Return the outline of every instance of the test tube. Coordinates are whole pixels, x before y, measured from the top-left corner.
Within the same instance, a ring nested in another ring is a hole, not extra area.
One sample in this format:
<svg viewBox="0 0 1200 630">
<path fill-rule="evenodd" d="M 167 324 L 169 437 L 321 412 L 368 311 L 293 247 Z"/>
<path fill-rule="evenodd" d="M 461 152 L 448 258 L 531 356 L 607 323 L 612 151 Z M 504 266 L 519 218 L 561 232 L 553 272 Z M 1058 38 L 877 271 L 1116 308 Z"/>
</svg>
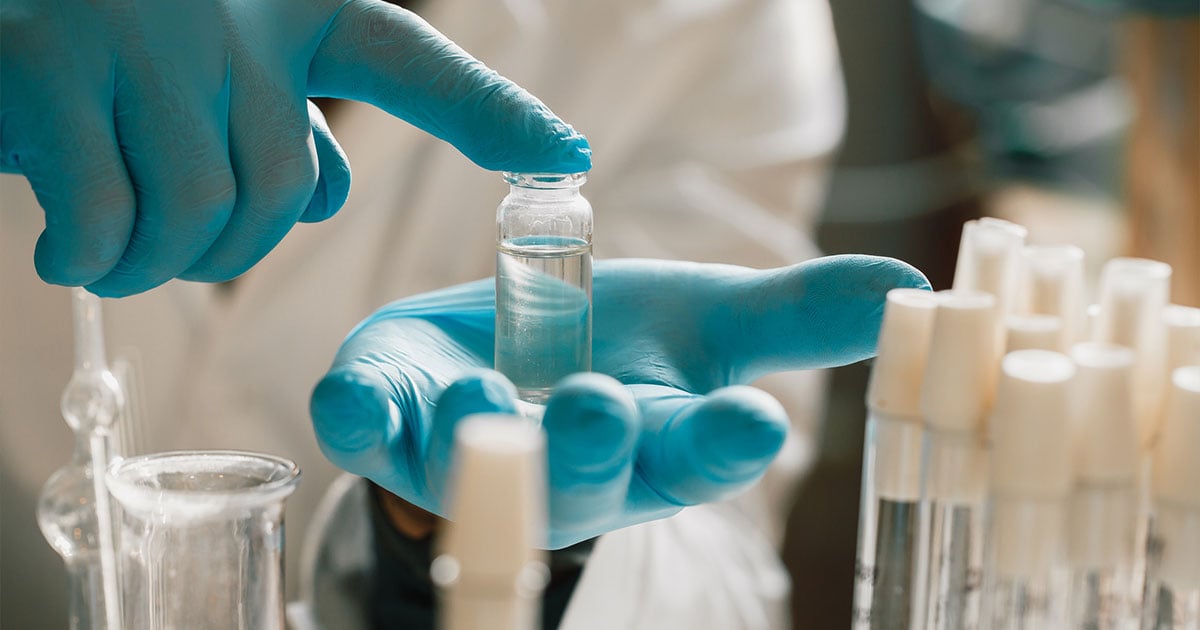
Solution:
<svg viewBox="0 0 1200 630">
<path fill-rule="evenodd" d="M 1165 388 L 1166 355 L 1163 313 L 1168 303 L 1171 269 L 1167 264 L 1152 260 L 1133 258 L 1115 258 L 1106 263 L 1101 274 L 1099 311 L 1092 337 L 1093 341 L 1123 345 L 1134 351 L 1133 382 L 1133 405 L 1140 443 L 1144 449 L 1150 446 L 1156 433 L 1162 395 Z"/>
<path fill-rule="evenodd" d="M 569 374 L 591 369 L 592 208 L 579 191 L 586 179 L 586 174 L 504 174 L 511 190 L 497 209 L 497 257 L 495 339 L 495 367 L 515 384 L 520 400 L 538 405 L 544 404 L 556 383 Z"/>
<path fill-rule="evenodd" d="M 1136 423 L 1134 416 L 1131 373 L 1135 364 L 1134 352 L 1124 346 L 1089 342 L 1075 345 L 1070 353 L 1077 369 L 1073 408 L 1074 484 L 1069 502 L 1068 525 L 1070 533 L 1067 558 L 1071 574 L 1070 627 L 1104 629 L 1128 628 L 1135 621 L 1138 602 L 1136 542 L 1138 538 L 1138 457 Z"/>
<path fill-rule="evenodd" d="M 1166 327 L 1168 358 L 1167 362 L 1169 373 L 1180 367 L 1192 365 L 1200 365 L 1200 308 L 1190 307 L 1179 305 L 1168 305 L 1164 311 L 1163 316 Z"/>
<path fill-rule="evenodd" d="M 464 419 L 456 429 L 455 469 L 452 494 L 449 499 L 450 519 L 439 542 L 441 549 L 431 568 L 432 579 L 440 590 L 440 627 L 444 630 L 533 630 L 540 627 L 540 596 L 549 576 L 544 557 L 546 518 L 545 436 L 540 427 L 521 418 L 502 414 L 477 414 Z"/>
<path fill-rule="evenodd" d="M 1007 333 L 1006 338 L 1006 353 L 1022 350 L 1037 350 L 1059 351 L 1063 350 L 1064 332 L 1063 319 L 1057 316 L 1040 314 L 1029 314 L 1025 315 L 1009 315 L 1006 320 Z"/>
<path fill-rule="evenodd" d="M 1018 285 L 1017 312 L 1025 315 L 1057 318 L 1060 325 L 1059 338 L 1055 346 L 1044 348 L 1064 352 L 1077 342 L 1083 340 L 1084 316 L 1084 252 L 1074 245 L 1028 245 L 1022 250 Z"/>
<path fill-rule="evenodd" d="M 1154 541 L 1155 559 L 1148 564 L 1146 597 L 1142 626 L 1143 630 L 1200 630 L 1200 454 L 1196 450 L 1200 443 L 1200 364 L 1176 369 L 1172 374 L 1162 435 L 1157 445 L 1152 488 L 1155 516 L 1150 540 Z"/>
<path fill-rule="evenodd" d="M 1016 312 L 1021 256 L 1027 230 L 1023 226 L 996 218 L 987 217 L 966 222 L 963 227 L 952 289 L 979 291 L 993 295 L 996 301 L 996 341 L 998 354 L 1003 350 L 1005 317 Z"/>
<path fill-rule="evenodd" d="M 283 522 L 284 500 L 295 490 L 301 472 L 293 462 L 272 456 L 236 451 L 189 451 L 161 453 L 128 458 L 114 463 L 107 475 L 108 487 L 122 509 L 119 547 L 124 630 L 220 629 L 245 628 L 284 629 Z"/>
<path fill-rule="evenodd" d="M 921 501 L 920 475 L 923 425 L 920 412 L 920 395 L 936 305 L 936 296 L 927 290 L 895 289 L 888 292 L 878 346 L 867 392 L 868 417 L 865 442 L 854 603 L 854 627 L 861 630 L 915 628 L 923 603 L 924 578 L 922 544 L 927 520 Z"/>
<path fill-rule="evenodd" d="M 993 630 L 1055 630 L 1066 627 L 1066 596 L 1068 592 L 1068 577 L 1064 568 L 1066 521 L 1066 501 L 1071 485 L 1071 443 L 1070 384 L 1076 369 L 1068 357 L 1060 353 L 1041 350 L 1023 350 L 1008 354 L 1003 361 L 994 410 L 991 417 L 990 491 L 983 599 L 983 625 Z"/>
<path fill-rule="evenodd" d="M 930 517 L 926 565 L 929 569 L 922 622 L 929 629 L 946 630 L 977 627 L 979 615 L 979 593 L 983 551 L 982 540 L 987 461 L 985 438 L 986 418 L 993 400 L 998 362 L 995 338 L 997 314 L 996 299 L 990 294 L 974 291 L 951 290 L 939 292 L 920 404 L 925 423 L 923 484 Z"/>
</svg>

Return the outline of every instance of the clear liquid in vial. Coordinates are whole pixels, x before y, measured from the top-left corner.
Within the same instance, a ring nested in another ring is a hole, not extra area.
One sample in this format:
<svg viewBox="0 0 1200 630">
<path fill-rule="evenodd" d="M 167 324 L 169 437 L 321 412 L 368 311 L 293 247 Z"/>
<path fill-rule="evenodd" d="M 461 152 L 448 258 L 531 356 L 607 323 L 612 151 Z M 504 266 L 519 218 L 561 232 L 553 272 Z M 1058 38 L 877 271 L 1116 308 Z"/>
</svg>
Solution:
<svg viewBox="0 0 1200 630">
<path fill-rule="evenodd" d="M 506 240 L 497 245 L 495 368 L 509 378 L 517 388 L 520 399 L 527 402 L 543 404 L 558 381 L 571 373 L 591 370 L 591 244 L 581 239 L 565 237 L 535 236 Z"/>
</svg>

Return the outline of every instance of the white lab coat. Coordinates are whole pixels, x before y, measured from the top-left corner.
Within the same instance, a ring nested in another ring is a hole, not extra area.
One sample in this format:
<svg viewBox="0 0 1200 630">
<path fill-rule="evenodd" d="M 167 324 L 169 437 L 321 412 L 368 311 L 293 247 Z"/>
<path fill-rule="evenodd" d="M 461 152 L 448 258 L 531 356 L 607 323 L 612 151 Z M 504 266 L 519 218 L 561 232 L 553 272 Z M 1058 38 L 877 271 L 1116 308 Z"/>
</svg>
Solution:
<svg viewBox="0 0 1200 630">
<path fill-rule="evenodd" d="M 426 14 L 430 22 L 501 73 L 524 85 L 590 138 L 596 161 L 584 191 L 596 210 L 596 257 L 642 256 L 724 262 L 763 267 L 792 263 L 817 253 L 808 236 L 823 194 L 828 162 L 844 127 L 843 92 L 830 16 L 824 0 L 504 0 L 436 0 Z M 325 543 L 357 544 L 362 540 L 308 524 L 337 472 L 319 453 L 308 419 L 307 398 L 347 331 L 372 310 L 392 299 L 489 275 L 493 272 L 493 210 L 507 190 L 498 175 L 479 170 L 451 148 L 366 105 L 348 104 L 332 123 L 351 160 L 355 180 L 348 205 L 329 223 L 301 226 L 230 290 L 176 281 L 142 296 L 105 303 L 111 353 L 137 348 L 146 392 L 144 450 L 232 447 L 276 453 L 300 462 L 304 478 L 288 505 L 290 594 L 295 597 L 301 540 L 325 534 Z M 610 534 L 599 541 L 566 617 L 567 627 L 582 628 L 601 606 L 616 627 L 761 628 L 781 624 L 787 582 L 774 553 L 790 486 L 777 481 L 795 478 L 819 405 L 817 376 L 790 374 L 763 383 L 789 408 L 797 427 L 773 478 L 730 504 L 690 509 L 671 519 Z M 5 607 L 60 608 L 61 596 L 32 567 L 58 565 L 40 538 L 33 517 L 37 492 L 44 480 L 70 457 L 70 434 L 57 412 L 57 398 L 71 371 L 68 292 L 40 284 L 32 269 L 32 250 L 42 219 L 23 180 L 5 175 L 0 182 L 0 461 L 5 502 L 3 513 Z"/>
</svg>

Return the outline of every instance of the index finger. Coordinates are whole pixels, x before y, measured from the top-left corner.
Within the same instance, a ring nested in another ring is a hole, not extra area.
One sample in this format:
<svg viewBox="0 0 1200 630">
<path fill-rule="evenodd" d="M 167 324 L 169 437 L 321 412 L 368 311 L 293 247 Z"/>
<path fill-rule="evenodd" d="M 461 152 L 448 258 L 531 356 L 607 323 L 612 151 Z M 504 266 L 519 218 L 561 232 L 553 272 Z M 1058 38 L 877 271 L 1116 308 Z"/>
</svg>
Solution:
<svg viewBox="0 0 1200 630">
<path fill-rule="evenodd" d="M 481 63 L 412 12 L 373 0 L 351 0 L 334 16 L 309 68 L 309 95 L 353 99 L 373 104 L 433 135 L 448 142 L 481 167 L 492 170 L 565 173 L 587 171 L 591 166 L 591 151 L 586 139 L 550 111 L 544 104 L 523 89 Z"/>
</svg>

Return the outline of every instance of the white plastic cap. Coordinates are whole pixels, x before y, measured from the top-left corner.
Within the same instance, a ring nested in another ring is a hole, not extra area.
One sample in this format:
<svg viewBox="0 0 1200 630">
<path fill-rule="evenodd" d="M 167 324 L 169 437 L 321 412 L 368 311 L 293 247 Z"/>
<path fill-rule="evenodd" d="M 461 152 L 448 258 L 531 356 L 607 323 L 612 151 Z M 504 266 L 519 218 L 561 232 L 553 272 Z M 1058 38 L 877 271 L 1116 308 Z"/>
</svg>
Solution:
<svg viewBox="0 0 1200 630">
<path fill-rule="evenodd" d="M 1147 259 L 1129 258 L 1115 258 L 1106 263 L 1102 272 L 1100 290 L 1100 312 L 1091 338 L 1095 341 L 1118 344 L 1131 348 L 1135 351 L 1133 374 L 1133 404 L 1140 442 L 1144 446 L 1151 444 L 1157 432 L 1162 394 L 1165 389 L 1166 369 L 1165 328 L 1163 324 L 1163 312 L 1168 302 L 1170 286 L 1171 267 L 1164 263 Z"/>
<path fill-rule="evenodd" d="M 1180 305 L 1168 305 L 1164 311 L 1163 315 L 1167 331 L 1168 370 L 1172 371 L 1177 368 L 1192 365 L 1200 365 L 1200 308 L 1189 307 Z"/>
<path fill-rule="evenodd" d="M 1081 339 L 1084 313 L 1084 251 L 1073 245 L 1036 246 L 1031 244 L 1023 249 L 1021 259 L 1021 268 L 1018 284 L 1018 300 L 1017 313 L 1057 316 L 1062 321 L 1064 332 L 1064 349 Z"/>
<path fill-rule="evenodd" d="M 1075 345 L 1070 352 L 1077 369 L 1073 407 L 1073 431 L 1075 471 L 1076 478 L 1086 482 L 1103 482 L 1128 481 L 1134 478 L 1137 468 L 1137 438 L 1132 404 L 1131 377 L 1134 359 L 1133 351 L 1120 345 L 1089 342 Z"/>
<path fill-rule="evenodd" d="M 996 328 L 996 300 L 992 295 L 976 291 L 949 290 L 936 293 L 938 302 L 934 320 L 931 344 L 921 391 L 921 410 L 928 426 L 938 430 L 982 432 L 994 395 L 999 358 L 996 351 L 994 332 Z"/>
<path fill-rule="evenodd" d="M 1170 388 L 1167 394 L 1167 411 L 1164 423 L 1162 437 L 1157 444 L 1153 482 L 1154 495 L 1157 499 L 1200 509 L 1200 366 L 1190 366 L 1176 369 L 1172 375 Z"/>
<path fill-rule="evenodd" d="M 919 422 L 921 386 L 930 344 L 937 298 L 932 292 L 914 289 L 894 289 L 888 292 L 878 345 L 878 355 L 873 364 L 867 394 L 867 406 L 878 412 Z"/>
<path fill-rule="evenodd" d="M 1023 350 L 1008 354 L 1003 361 L 990 425 L 992 453 L 991 458 L 991 486 L 995 493 L 1013 497 L 1042 498 L 1063 498 L 1068 494 L 1072 480 L 1070 457 L 1071 439 L 1070 384 L 1076 370 L 1070 359 L 1061 353 L 1042 350 Z"/>
<path fill-rule="evenodd" d="M 1161 326 L 1162 309 L 1168 304 L 1171 267 L 1165 263 L 1148 259 L 1130 258 L 1114 258 L 1107 262 L 1102 271 L 1100 286 L 1100 312 L 1093 335 L 1093 341 L 1119 344 L 1138 350 L 1146 342 L 1146 338 L 1152 331 Z"/>
<path fill-rule="evenodd" d="M 1036 315 L 1009 315 L 1006 320 L 1006 353 L 1024 350 L 1046 350 L 1060 352 L 1065 349 L 1063 320 L 1059 317 L 1051 315 L 1034 314 Z"/>
<path fill-rule="evenodd" d="M 545 437 L 540 427 L 517 416 L 498 414 L 477 414 L 462 420 L 456 430 L 455 468 L 449 514 L 451 518 L 442 536 L 442 553 L 455 559 L 462 584 L 494 581 L 513 583 L 531 563 L 541 559 L 545 543 L 546 514 Z"/>
<path fill-rule="evenodd" d="M 1083 334 L 1080 340 L 1094 340 L 1096 331 L 1098 330 L 1098 324 L 1100 316 L 1100 304 L 1089 304 L 1085 310 L 1085 324 Z"/>
<path fill-rule="evenodd" d="M 1019 257 L 1028 231 L 1022 226 L 1003 220 L 988 217 L 964 223 L 956 266 L 953 288 L 957 290 L 970 290 L 986 292 L 995 296 L 999 312 L 1006 315 L 1013 305 L 1018 274 Z"/>
</svg>

